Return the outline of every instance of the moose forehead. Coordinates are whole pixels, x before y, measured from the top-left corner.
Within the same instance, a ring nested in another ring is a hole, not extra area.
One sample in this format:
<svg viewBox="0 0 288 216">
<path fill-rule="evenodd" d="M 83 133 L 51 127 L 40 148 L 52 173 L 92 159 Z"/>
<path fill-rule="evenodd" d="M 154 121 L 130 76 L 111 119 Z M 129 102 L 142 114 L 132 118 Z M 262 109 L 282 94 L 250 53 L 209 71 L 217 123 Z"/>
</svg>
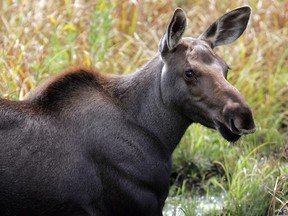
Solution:
<svg viewBox="0 0 288 216">
<path fill-rule="evenodd" d="M 203 67 L 204 65 L 216 67 L 224 71 L 228 71 L 228 66 L 225 61 L 215 54 L 209 43 L 203 40 L 192 38 L 183 38 L 181 45 L 182 45 L 185 50 L 186 60 L 187 58 L 188 62 L 193 62 L 198 61 Z"/>
</svg>

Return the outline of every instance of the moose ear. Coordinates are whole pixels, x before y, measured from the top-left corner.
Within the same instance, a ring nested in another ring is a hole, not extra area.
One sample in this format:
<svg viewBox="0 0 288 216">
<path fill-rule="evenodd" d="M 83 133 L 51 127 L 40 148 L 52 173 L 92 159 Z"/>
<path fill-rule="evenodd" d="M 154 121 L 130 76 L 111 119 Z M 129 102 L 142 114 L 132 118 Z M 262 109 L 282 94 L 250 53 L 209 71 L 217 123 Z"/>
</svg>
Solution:
<svg viewBox="0 0 288 216">
<path fill-rule="evenodd" d="M 242 6 L 244 7 L 237 8 L 225 14 L 213 23 L 204 33 L 200 35 L 199 39 L 205 40 L 210 42 L 212 47 L 213 48 L 217 46 L 223 45 L 231 43 L 240 37 L 246 28 L 250 17 L 251 11 L 251 7 L 249 6 Z"/>
<path fill-rule="evenodd" d="M 178 8 L 174 11 L 174 13 L 172 19 L 171 19 L 166 31 L 159 43 L 159 51 L 162 53 L 166 51 L 172 51 L 178 44 L 186 28 L 187 23 L 187 19 L 185 13 L 182 9 Z"/>
</svg>

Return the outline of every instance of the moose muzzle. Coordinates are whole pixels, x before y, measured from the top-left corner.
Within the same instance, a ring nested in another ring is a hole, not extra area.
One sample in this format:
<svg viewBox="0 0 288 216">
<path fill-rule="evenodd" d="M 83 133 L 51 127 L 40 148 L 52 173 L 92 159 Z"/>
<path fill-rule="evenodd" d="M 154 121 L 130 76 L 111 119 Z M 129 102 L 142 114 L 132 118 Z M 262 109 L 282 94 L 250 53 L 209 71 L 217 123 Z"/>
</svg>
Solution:
<svg viewBox="0 0 288 216">
<path fill-rule="evenodd" d="M 256 131 L 255 125 L 250 107 L 244 101 L 244 104 L 239 103 L 237 102 L 233 102 L 229 101 L 224 107 L 223 110 L 223 114 L 225 122 L 225 125 L 235 134 L 242 136 L 242 135 L 246 135 L 252 133 Z"/>
</svg>

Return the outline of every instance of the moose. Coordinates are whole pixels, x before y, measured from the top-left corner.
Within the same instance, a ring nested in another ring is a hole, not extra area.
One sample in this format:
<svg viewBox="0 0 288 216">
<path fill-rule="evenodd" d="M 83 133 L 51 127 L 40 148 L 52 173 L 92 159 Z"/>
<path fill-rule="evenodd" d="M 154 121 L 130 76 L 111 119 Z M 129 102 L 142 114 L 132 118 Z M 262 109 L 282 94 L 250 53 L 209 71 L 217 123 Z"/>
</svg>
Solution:
<svg viewBox="0 0 288 216">
<path fill-rule="evenodd" d="M 198 38 L 182 37 L 188 22 L 183 9 L 176 9 L 160 42 L 157 54 L 145 65 L 135 72 L 127 75 L 108 75 L 95 69 L 80 66 L 66 70 L 43 83 L 28 99 L 20 101 L 12 101 L 0 98 L 0 216 L 85 216 L 161 216 L 165 200 L 168 195 L 171 164 L 171 154 L 190 124 L 199 123 L 209 128 L 218 130 L 225 140 L 235 142 L 242 136 L 256 131 L 251 109 L 240 92 L 227 81 L 228 65 L 213 51 L 215 47 L 231 43 L 237 39 L 245 30 L 251 14 L 251 7 L 243 6 L 225 14 L 217 20 L 203 33 Z"/>
</svg>

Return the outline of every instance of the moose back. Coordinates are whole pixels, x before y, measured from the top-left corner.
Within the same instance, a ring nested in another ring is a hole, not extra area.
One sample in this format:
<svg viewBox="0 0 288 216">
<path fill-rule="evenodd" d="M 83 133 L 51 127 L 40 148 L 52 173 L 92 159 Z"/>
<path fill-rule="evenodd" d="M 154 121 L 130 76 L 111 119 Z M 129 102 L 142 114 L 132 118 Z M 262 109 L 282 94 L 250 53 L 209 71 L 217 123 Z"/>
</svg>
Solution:
<svg viewBox="0 0 288 216">
<path fill-rule="evenodd" d="M 198 38 L 182 37 L 186 27 L 186 15 L 182 9 L 176 9 L 160 42 L 158 53 L 144 66 L 132 74 L 124 76 L 106 75 L 93 69 L 82 67 L 67 70 L 52 78 L 39 87 L 29 99 L 22 101 L 11 101 L 0 98 L 0 215 L 5 216 L 37 216 L 78 216 L 82 215 L 99 216 L 161 216 L 164 203 L 168 193 L 171 155 L 189 125 L 193 123 L 199 123 L 207 127 L 218 130 L 226 140 L 234 142 L 244 135 L 254 132 L 255 128 L 251 110 L 238 90 L 227 81 L 228 65 L 214 53 L 213 48 L 233 42 L 242 34 L 246 27 L 251 13 L 250 7 L 245 6 L 233 10 L 225 14 L 217 20 L 202 34 Z"/>
</svg>

